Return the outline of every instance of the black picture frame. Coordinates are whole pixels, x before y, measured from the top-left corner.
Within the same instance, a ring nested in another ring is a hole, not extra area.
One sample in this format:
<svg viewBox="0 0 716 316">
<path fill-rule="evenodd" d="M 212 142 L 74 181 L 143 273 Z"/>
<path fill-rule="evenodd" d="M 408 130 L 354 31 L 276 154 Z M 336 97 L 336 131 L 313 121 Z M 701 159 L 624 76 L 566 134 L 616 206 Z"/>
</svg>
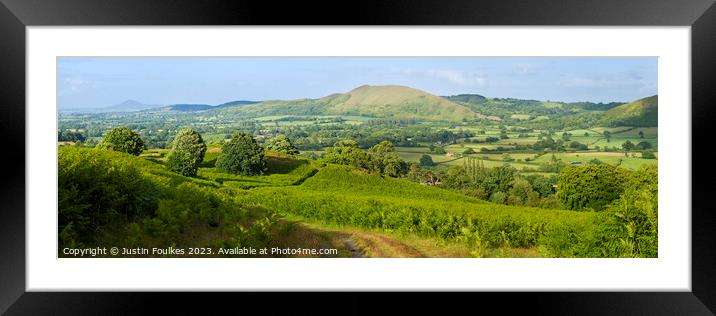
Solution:
<svg viewBox="0 0 716 316">
<path fill-rule="evenodd" d="M 442 1 L 358 1 L 349 3 L 338 1 L 287 1 L 283 3 L 239 0 L 222 2 L 130 0 L 118 1 L 74 0 L 0 0 L 0 135 L 4 135 L 2 154 L 6 161 L 2 168 L 0 222 L 0 311 L 9 314 L 39 314 L 132 313 L 144 311 L 147 304 L 163 306 L 162 312 L 188 312 L 186 303 L 206 311 L 224 308 L 234 302 L 255 302 L 256 293 L 114 293 L 26 292 L 25 258 L 25 177 L 28 166 L 25 162 L 25 76 L 26 26 L 101 25 L 403 25 L 506 25 L 691 26 L 692 90 L 692 170 L 710 170 L 708 148 L 698 144 L 708 144 L 710 123 L 714 122 L 716 70 L 716 8 L 713 0 L 684 1 L 674 0 L 605 0 L 597 1 L 539 0 L 535 1 L 501 0 L 477 1 L 464 0 Z M 546 314 L 573 314 L 712 315 L 716 308 L 716 257 L 715 236 L 716 214 L 706 201 L 715 188 L 709 172 L 692 172 L 692 292 L 625 292 L 615 293 L 601 292 L 477 293 L 436 296 L 452 301 L 440 303 L 440 308 L 461 307 L 478 308 L 482 305 L 494 305 L 498 299 L 516 303 L 499 304 L 502 310 Z M 338 293 L 334 299 L 307 299 L 303 295 L 273 296 L 267 297 L 282 303 L 268 305 L 273 312 L 281 308 L 290 309 L 310 301 L 332 302 L 351 301 L 349 311 L 365 302 L 366 298 Z M 409 299 L 409 304 L 393 304 L 397 310 L 420 309 L 435 301 L 434 297 Z"/>
</svg>

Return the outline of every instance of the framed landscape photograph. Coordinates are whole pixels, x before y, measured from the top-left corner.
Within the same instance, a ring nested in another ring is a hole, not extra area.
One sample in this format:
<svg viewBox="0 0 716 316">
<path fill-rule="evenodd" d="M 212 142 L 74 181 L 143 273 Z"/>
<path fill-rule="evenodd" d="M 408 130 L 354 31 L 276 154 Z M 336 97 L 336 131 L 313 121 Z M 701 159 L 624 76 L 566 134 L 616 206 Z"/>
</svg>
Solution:
<svg viewBox="0 0 716 316">
<path fill-rule="evenodd" d="M 446 6 L 422 3 L 413 8 L 384 6 L 371 17 L 349 14 L 344 20 L 280 18 L 259 11 L 260 6 L 162 4 L 140 13 L 128 4 L 59 6 L 59 2 L 37 1 L 38 6 L 6 0 L 1 17 L 8 44 L 2 47 L 3 127 L 8 129 L 8 181 L 4 184 L 3 243 L 2 310 L 11 314 L 94 313 L 111 309 L 131 314 L 148 301 L 160 304 L 177 298 L 113 292 L 211 291 L 208 301 L 230 292 L 275 291 L 470 291 L 473 300 L 522 300 L 542 312 L 585 313 L 712 314 L 715 302 L 713 214 L 703 203 L 711 186 L 699 168 L 707 156 L 694 152 L 706 146 L 714 77 L 714 6 L 708 1 L 687 5 L 633 1 L 618 10 L 602 4 L 568 3 L 575 14 L 565 17 L 547 0 L 543 14 L 533 15 L 530 7 L 496 4 L 478 8 L 462 0 Z M 93 302 L 69 308 L 64 302 L 89 299 Z"/>
</svg>

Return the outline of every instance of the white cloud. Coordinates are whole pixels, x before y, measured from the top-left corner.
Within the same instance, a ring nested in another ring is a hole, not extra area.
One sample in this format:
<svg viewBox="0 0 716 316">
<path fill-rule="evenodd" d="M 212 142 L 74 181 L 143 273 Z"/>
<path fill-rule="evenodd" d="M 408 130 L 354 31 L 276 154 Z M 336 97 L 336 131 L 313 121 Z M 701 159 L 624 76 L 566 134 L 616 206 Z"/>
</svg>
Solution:
<svg viewBox="0 0 716 316">
<path fill-rule="evenodd" d="M 87 86 L 87 81 L 80 78 L 64 78 L 64 79 L 61 85 L 59 94 L 64 95 L 75 94 L 80 92 Z"/>
<path fill-rule="evenodd" d="M 466 86 L 485 86 L 488 80 L 478 74 L 472 73 L 468 73 L 452 70 L 428 70 L 427 74 L 434 77 L 447 80 L 453 83 Z"/>
<path fill-rule="evenodd" d="M 393 68 L 391 71 L 410 76 L 421 76 L 434 78 L 442 80 L 446 80 L 452 83 L 464 86 L 481 87 L 487 85 L 488 81 L 485 77 L 477 73 L 471 72 L 467 72 L 449 69 L 431 69 L 427 70 L 405 69 Z"/>
<path fill-rule="evenodd" d="M 564 79 L 559 84 L 566 87 L 589 88 L 607 88 L 628 87 L 632 89 L 637 88 L 641 88 L 645 86 L 651 86 L 652 82 L 639 73 L 631 71 L 630 71 L 607 75 L 595 76 L 575 77 Z"/>
<path fill-rule="evenodd" d="M 541 66 L 539 65 L 533 64 L 523 63 L 521 64 L 517 64 L 513 65 L 513 71 L 515 74 L 522 75 L 526 75 L 535 73 L 537 70 L 541 68 Z"/>
</svg>

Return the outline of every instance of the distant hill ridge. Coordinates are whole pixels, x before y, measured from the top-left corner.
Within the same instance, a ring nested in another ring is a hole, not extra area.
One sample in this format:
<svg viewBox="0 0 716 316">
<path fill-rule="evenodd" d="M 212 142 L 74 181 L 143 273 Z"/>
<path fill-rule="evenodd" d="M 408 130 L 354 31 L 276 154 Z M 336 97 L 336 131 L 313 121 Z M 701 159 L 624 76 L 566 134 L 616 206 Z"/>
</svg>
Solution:
<svg viewBox="0 0 716 316">
<path fill-rule="evenodd" d="M 158 112 L 209 112 L 219 115 L 233 115 L 243 118 L 294 115 L 302 116 L 321 115 L 361 116 L 382 119 L 413 119 L 429 121 L 446 121 L 457 122 L 479 118 L 497 121 L 512 119 L 512 115 L 519 114 L 518 119 L 554 116 L 568 118 L 572 115 L 593 115 L 603 126 L 657 126 L 658 108 L 657 96 L 640 99 L 626 104 L 619 102 L 604 103 L 582 102 L 566 102 L 527 100 L 508 98 L 490 98 L 477 94 L 462 94 L 447 96 L 437 96 L 415 88 L 399 85 L 363 85 L 344 93 L 334 93 L 321 98 L 311 99 L 252 101 L 241 100 L 226 102 L 218 105 L 200 104 L 176 104 L 161 106 L 146 105 L 134 100 L 128 100 L 111 107 L 91 110 L 94 112 L 122 112 L 135 111 Z"/>
</svg>

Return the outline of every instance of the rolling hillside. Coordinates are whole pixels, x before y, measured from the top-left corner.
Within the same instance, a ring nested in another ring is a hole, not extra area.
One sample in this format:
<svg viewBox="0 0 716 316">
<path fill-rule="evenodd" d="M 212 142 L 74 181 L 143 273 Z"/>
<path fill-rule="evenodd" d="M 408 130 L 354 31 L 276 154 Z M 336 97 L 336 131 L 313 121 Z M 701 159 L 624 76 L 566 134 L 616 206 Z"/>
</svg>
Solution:
<svg viewBox="0 0 716 316">
<path fill-rule="evenodd" d="M 601 120 L 603 126 L 623 126 L 646 127 L 654 127 L 658 125 L 658 95 L 653 96 L 637 100 L 611 109 L 605 112 Z"/>
<path fill-rule="evenodd" d="M 439 120 L 459 121 L 463 118 L 472 118 L 479 115 L 468 108 L 448 100 L 417 89 L 397 85 L 381 86 L 372 86 L 364 85 L 345 94 L 332 97 L 329 103 L 328 114 L 339 114 L 372 116 L 388 118 L 415 118 Z"/>
<path fill-rule="evenodd" d="M 266 101 L 261 103 L 223 109 L 219 110 L 226 114 L 240 114 L 244 116 L 253 117 L 277 115 L 352 115 L 382 118 L 407 119 L 420 119 L 438 121 L 460 121 L 465 118 L 485 117 L 480 114 L 471 110 L 467 107 L 420 90 L 408 87 L 392 85 L 384 86 L 371 86 L 365 85 L 344 93 L 333 94 L 319 99 L 305 99 L 286 101 Z"/>
<path fill-rule="evenodd" d="M 199 104 L 175 104 L 162 107 L 154 108 L 148 110 L 154 112 L 159 111 L 164 111 L 187 112 L 197 112 L 210 110 L 230 107 L 239 106 L 259 103 L 256 101 L 246 101 L 240 100 L 238 101 L 233 101 L 224 103 L 219 105 Z"/>
</svg>

